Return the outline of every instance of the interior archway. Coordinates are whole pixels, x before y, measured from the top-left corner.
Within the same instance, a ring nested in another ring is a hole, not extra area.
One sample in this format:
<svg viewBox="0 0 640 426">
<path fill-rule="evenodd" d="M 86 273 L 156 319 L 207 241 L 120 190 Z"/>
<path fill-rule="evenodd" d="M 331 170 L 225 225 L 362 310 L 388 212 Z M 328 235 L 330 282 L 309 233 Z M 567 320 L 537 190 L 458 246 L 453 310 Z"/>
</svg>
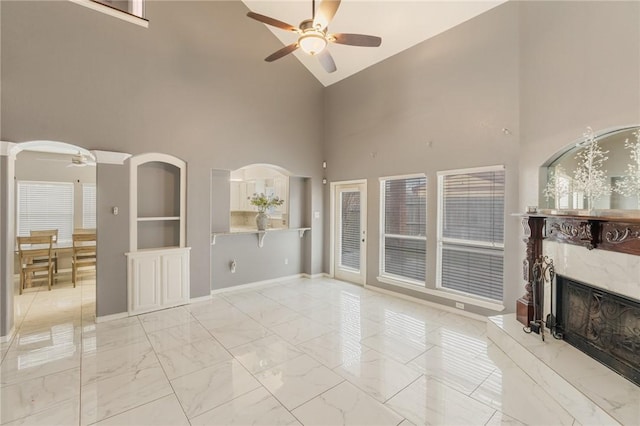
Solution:
<svg viewBox="0 0 640 426">
<path fill-rule="evenodd" d="M 97 191 L 96 180 L 96 154 L 82 147 L 64 142 L 48 140 L 35 140 L 11 144 L 7 152 L 9 174 L 12 183 L 6 189 L 11 193 L 7 198 L 8 219 L 5 245 L 8 249 L 10 267 L 3 276 L 4 286 L 3 291 L 6 298 L 6 305 L 14 305 L 17 292 L 15 277 L 20 271 L 20 265 L 15 258 L 16 237 L 26 231 L 18 229 L 19 221 L 19 202 L 18 193 L 19 181 L 43 184 L 54 183 L 72 188 L 72 216 L 69 225 L 65 231 L 71 240 L 71 234 L 82 228 L 96 228 L 95 213 L 95 203 Z M 65 254 L 58 259 L 58 285 L 64 280 L 68 281 L 61 285 L 71 287 L 70 256 L 68 247 Z M 4 319 L 6 323 L 16 325 L 14 316 L 19 313 L 12 308 Z M 92 203 L 93 222 L 86 222 L 85 210 Z M 88 291 L 95 293 L 95 286 Z M 29 168 L 25 167 L 25 163 L 30 163 Z M 71 245 L 70 241 L 66 241 L 66 245 Z M 92 309 L 95 316 L 95 304 Z M 32 227 L 26 224 L 26 229 Z M 9 329 L 13 328 L 10 324 Z"/>
</svg>

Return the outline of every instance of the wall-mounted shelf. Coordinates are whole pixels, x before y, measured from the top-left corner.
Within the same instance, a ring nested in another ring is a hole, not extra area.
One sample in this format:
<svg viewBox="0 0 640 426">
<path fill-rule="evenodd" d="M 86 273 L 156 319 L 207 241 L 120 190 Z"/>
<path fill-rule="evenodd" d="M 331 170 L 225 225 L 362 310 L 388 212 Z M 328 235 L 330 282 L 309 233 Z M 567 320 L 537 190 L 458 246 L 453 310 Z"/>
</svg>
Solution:
<svg viewBox="0 0 640 426">
<path fill-rule="evenodd" d="M 153 221 L 179 221 L 181 218 L 179 216 L 159 217 L 161 216 L 157 217 L 138 217 L 137 220 L 138 222 Z"/>
<path fill-rule="evenodd" d="M 543 212 L 538 214 L 520 215 L 524 220 L 532 219 L 541 221 L 542 227 L 541 238 L 550 241 L 582 246 L 590 250 L 596 248 L 602 250 L 612 251 L 640 256 L 640 217 L 615 215 L 615 216 L 579 214 L 547 214 Z"/>
<path fill-rule="evenodd" d="M 261 231 L 249 229 L 240 229 L 234 230 L 227 232 L 220 232 L 212 233 L 211 238 L 211 245 L 216 245 L 216 237 L 221 236 L 243 235 L 256 234 L 258 238 L 258 247 L 261 248 L 263 247 L 265 238 L 267 234 L 275 232 L 298 231 L 300 238 L 303 238 L 305 232 L 310 230 L 312 228 L 278 228 L 274 229 L 269 229 L 265 231 Z"/>
</svg>

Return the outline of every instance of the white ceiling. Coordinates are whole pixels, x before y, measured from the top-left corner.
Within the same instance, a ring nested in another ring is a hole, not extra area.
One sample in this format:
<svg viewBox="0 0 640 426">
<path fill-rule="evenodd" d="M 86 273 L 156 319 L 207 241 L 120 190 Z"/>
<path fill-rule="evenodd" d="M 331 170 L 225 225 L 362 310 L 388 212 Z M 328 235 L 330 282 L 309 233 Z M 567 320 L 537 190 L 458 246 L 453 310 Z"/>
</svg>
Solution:
<svg viewBox="0 0 640 426">
<path fill-rule="evenodd" d="M 330 33 L 356 33 L 374 35 L 382 37 L 382 45 L 377 48 L 359 47 L 331 44 L 329 48 L 337 67 L 337 71 L 329 74 L 321 67 L 316 58 L 308 56 L 298 49 L 293 55 L 325 86 L 330 85 L 474 17 L 506 1 L 469 0 L 465 1 L 449 0 L 439 0 L 435 1 L 421 0 L 408 1 L 402 0 L 343 0 L 330 26 Z M 305 19 L 311 18 L 311 0 L 288 0 L 284 1 L 264 0 L 242 0 L 251 11 L 271 17 L 295 26 Z M 297 38 L 296 34 L 272 27 L 267 26 L 285 46 L 295 42 Z M 289 56 L 278 61 L 293 60 Z M 265 57 L 274 52 L 263 52 Z M 256 20 L 255 25 L 263 25 Z"/>
</svg>

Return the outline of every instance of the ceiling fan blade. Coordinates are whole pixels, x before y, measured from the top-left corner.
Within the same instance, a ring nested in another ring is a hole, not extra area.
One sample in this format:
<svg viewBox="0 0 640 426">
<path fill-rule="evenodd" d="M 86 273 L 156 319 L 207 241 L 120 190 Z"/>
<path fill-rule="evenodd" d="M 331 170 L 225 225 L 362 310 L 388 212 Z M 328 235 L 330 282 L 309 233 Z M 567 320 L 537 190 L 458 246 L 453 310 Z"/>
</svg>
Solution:
<svg viewBox="0 0 640 426">
<path fill-rule="evenodd" d="M 299 32 L 298 28 L 286 23 L 267 16 L 256 13 L 250 11 L 247 14 L 247 16 L 260 22 L 285 30 L 295 32 Z"/>
<path fill-rule="evenodd" d="M 340 5 L 341 0 L 322 0 L 319 6 L 315 15 L 313 25 L 314 27 L 323 29 L 327 27 L 335 15 Z"/>
<path fill-rule="evenodd" d="M 354 34 L 341 33 L 337 34 L 334 34 L 329 37 L 329 40 L 335 43 L 347 45 L 366 47 L 378 47 L 381 45 L 382 41 L 381 37 L 366 35 L 358 34 Z"/>
<path fill-rule="evenodd" d="M 337 69 L 335 63 L 328 49 L 325 48 L 322 52 L 316 55 L 319 61 L 322 66 L 328 73 L 334 73 Z"/>
<path fill-rule="evenodd" d="M 270 62 L 274 61 L 281 58 L 294 51 L 298 48 L 298 44 L 297 42 L 286 46 L 270 55 L 266 58 L 265 57 L 265 61 Z"/>
</svg>

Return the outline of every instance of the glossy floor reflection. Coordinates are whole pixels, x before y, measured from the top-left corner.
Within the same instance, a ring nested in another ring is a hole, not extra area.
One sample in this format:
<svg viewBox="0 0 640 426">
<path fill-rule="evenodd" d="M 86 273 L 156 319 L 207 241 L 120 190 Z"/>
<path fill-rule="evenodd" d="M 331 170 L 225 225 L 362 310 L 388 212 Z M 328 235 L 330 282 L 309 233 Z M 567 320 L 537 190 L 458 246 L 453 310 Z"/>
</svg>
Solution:
<svg viewBox="0 0 640 426">
<path fill-rule="evenodd" d="M 214 425 L 279 424 L 331 425 L 336 424 L 387 425 L 436 424 L 455 425 L 537 424 L 541 425 L 574 424 L 572 416 L 486 338 L 486 323 L 330 279 L 299 279 L 245 291 L 235 291 L 214 296 L 211 300 L 130 318 L 95 324 L 95 284 L 86 280 L 80 287 L 28 292 L 16 299 L 18 331 L 12 341 L 2 346 L 0 388 L 2 424 Z"/>
</svg>

